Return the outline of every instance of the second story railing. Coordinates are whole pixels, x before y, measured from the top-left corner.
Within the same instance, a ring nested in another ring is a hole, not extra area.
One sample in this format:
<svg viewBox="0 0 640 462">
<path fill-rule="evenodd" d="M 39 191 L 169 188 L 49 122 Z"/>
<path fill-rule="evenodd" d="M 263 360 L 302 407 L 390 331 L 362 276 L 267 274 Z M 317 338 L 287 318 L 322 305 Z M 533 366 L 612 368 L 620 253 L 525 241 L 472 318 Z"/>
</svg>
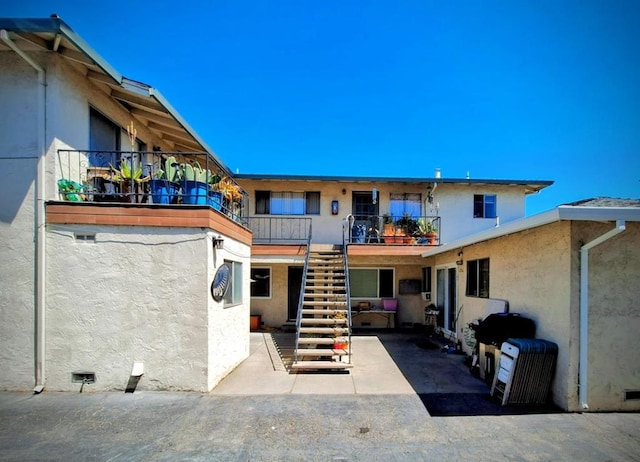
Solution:
<svg viewBox="0 0 640 462">
<path fill-rule="evenodd" d="M 440 216 L 392 216 L 388 215 L 380 216 L 365 216 L 349 215 L 346 220 L 345 233 L 345 241 L 351 244 L 393 244 L 416 245 L 440 245 L 441 220 Z"/>
<path fill-rule="evenodd" d="M 269 216 L 260 217 L 252 216 L 244 220 L 245 224 L 253 233 L 253 242 L 257 244 L 303 244 L 307 242 L 311 228 L 312 218 L 279 217 Z"/>
<path fill-rule="evenodd" d="M 249 206 L 249 195 L 236 183 L 232 176 L 207 153 L 198 153 L 154 151 L 102 151 L 80 150 L 58 150 L 57 167 L 58 176 L 57 183 L 59 196 L 62 200 L 74 202 L 116 202 L 126 204 L 187 205 L 200 205 L 209 206 L 236 221 L 243 222 Z"/>
</svg>

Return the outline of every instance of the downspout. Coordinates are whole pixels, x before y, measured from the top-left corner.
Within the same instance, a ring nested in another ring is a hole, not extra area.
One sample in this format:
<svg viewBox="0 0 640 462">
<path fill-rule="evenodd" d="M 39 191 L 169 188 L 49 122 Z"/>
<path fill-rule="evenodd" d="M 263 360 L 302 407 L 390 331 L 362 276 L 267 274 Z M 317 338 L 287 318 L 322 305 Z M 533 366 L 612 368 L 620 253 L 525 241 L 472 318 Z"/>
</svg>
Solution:
<svg viewBox="0 0 640 462">
<path fill-rule="evenodd" d="M 588 268 L 588 262 L 589 250 L 615 236 L 621 233 L 626 229 L 624 220 L 616 220 L 616 227 L 588 243 L 583 245 L 580 249 L 581 262 L 580 275 L 580 337 L 579 346 L 580 350 L 579 369 L 579 398 L 582 409 L 588 410 L 587 395 L 587 372 L 588 350 L 588 314 L 589 310 L 588 293 L 588 285 L 589 281 Z"/>
<path fill-rule="evenodd" d="M 36 176 L 36 195 L 35 218 L 36 246 L 35 253 L 36 275 L 35 313 L 36 334 L 35 339 L 35 385 L 33 391 L 37 393 L 43 392 L 45 377 L 45 263 L 45 213 L 44 209 L 45 193 L 45 168 L 46 124 L 46 71 L 14 43 L 6 30 L 2 29 L 0 33 L 0 39 L 15 52 L 26 62 L 35 69 L 38 75 L 38 105 L 40 112 L 37 122 L 37 152 L 38 158 Z"/>
</svg>

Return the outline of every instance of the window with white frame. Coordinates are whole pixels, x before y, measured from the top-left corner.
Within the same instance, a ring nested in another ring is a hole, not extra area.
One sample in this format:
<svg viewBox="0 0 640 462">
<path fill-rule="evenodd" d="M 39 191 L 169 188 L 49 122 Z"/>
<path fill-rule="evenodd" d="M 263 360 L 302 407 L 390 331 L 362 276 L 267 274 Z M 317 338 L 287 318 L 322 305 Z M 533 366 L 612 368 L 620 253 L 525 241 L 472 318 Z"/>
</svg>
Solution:
<svg viewBox="0 0 640 462">
<path fill-rule="evenodd" d="M 489 298 L 489 258 L 484 258 L 482 259 L 467 261 L 467 273 L 466 296 L 473 296 L 483 298 Z"/>
<path fill-rule="evenodd" d="M 271 268 L 267 267 L 251 267 L 251 298 L 271 298 Z"/>
<path fill-rule="evenodd" d="M 497 195 L 487 195 L 475 194 L 474 197 L 474 218 L 496 218 L 497 214 Z"/>
<path fill-rule="evenodd" d="M 394 270 L 386 268 L 351 268 L 349 272 L 350 296 L 356 298 L 390 298 L 394 297 Z"/>
<path fill-rule="evenodd" d="M 242 263 L 238 262 L 225 260 L 225 263 L 228 264 L 231 269 L 231 273 L 229 276 L 229 286 L 224 297 L 224 306 L 236 305 L 242 303 Z"/>
<path fill-rule="evenodd" d="M 287 215 L 320 215 L 320 192 L 315 191 L 303 192 L 279 191 L 256 191 L 256 214 Z"/>
<path fill-rule="evenodd" d="M 415 219 L 421 216 L 421 193 L 390 193 L 390 199 L 389 214 L 394 217 L 402 217 L 407 215 Z"/>
</svg>

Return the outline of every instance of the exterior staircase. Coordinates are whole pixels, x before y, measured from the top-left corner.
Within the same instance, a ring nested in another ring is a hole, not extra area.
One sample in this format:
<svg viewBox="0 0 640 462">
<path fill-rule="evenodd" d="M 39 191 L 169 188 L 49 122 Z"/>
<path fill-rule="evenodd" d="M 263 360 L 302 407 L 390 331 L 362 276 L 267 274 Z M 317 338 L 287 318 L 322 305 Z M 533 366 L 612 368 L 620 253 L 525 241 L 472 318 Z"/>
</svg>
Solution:
<svg viewBox="0 0 640 462">
<path fill-rule="evenodd" d="M 353 367 L 351 360 L 351 319 L 347 271 L 348 265 L 344 247 L 309 245 L 307 252 L 300 302 L 298 309 L 295 352 L 292 370 L 344 370 Z"/>
</svg>

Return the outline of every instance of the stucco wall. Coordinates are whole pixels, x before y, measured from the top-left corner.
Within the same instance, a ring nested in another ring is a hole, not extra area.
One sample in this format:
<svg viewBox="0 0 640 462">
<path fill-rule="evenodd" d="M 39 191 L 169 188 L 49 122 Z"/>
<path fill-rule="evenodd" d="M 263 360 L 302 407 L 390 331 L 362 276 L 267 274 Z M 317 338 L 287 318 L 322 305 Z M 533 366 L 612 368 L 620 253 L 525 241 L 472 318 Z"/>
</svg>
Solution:
<svg viewBox="0 0 640 462">
<path fill-rule="evenodd" d="M 420 184 L 406 183 L 309 181 L 280 181 L 268 180 L 260 181 L 240 178 L 239 182 L 250 195 L 252 207 L 248 215 L 255 216 L 255 190 L 284 191 L 320 191 L 321 199 L 321 214 L 304 216 L 313 220 L 313 243 L 329 243 L 338 244 L 342 243 L 342 221 L 347 215 L 352 213 L 352 193 L 359 191 L 370 192 L 374 187 L 378 189 L 379 211 L 380 216 L 389 212 L 390 193 L 420 193 L 423 201 L 423 214 L 429 216 L 442 216 L 440 235 L 441 242 L 449 242 L 463 236 L 494 227 L 496 219 L 473 219 L 473 194 L 498 194 L 498 213 L 502 224 L 524 217 L 524 190 L 521 186 L 483 185 L 439 184 L 436 190 L 433 203 L 429 204 L 426 200 L 428 183 Z M 336 199 L 339 203 L 339 215 L 331 215 L 331 203 Z"/>
<path fill-rule="evenodd" d="M 465 296 L 466 261 L 489 257 L 490 261 L 490 297 L 509 300 L 510 312 L 517 312 L 534 320 L 536 324 L 536 337 L 553 341 L 560 347 L 552 389 L 552 398 L 557 405 L 571 411 L 582 411 L 578 398 L 579 353 L 580 246 L 614 228 L 614 223 L 564 221 L 502 237 L 462 248 L 465 264 L 458 273 L 458 302 L 462 309 L 458 329 L 483 317 L 486 299 Z M 589 256 L 589 315 L 588 402 L 590 410 L 639 410 L 639 400 L 624 401 L 624 390 L 640 390 L 640 354 L 635 346 L 640 324 L 640 309 L 636 301 L 640 298 L 640 226 L 632 221 L 625 232 L 591 250 Z M 426 260 L 436 265 L 454 263 L 459 249 Z"/>
<path fill-rule="evenodd" d="M 628 222 L 624 232 L 589 250 L 589 308 L 588 379 L 587 403 L 591 411 L 606 410 L 640 410 L 640 400 L 625 400 L 624 394 L 625 390 L 640 391 L 640 350 L 638 346 L 638 334 L 640 327 L 640 223 Z M 582 243 L 586 243 L 614 228 L 613 223 L 597 223 L 577 222 L 573 225 L 572 234 L 577 247 Z"/>
<path fill-rule="evenodd" d="M 214 300 L 209 291 L 207 292 L 208 308 L 208 365 L 209 369 L 207 390 L 211 389 L 249 355 L 250 289 L 250 247 L 225 236 L 224 240 L 223 249 L 214 250 L 209 236 L 207 246 L 207 255 L 208 277 L 206 281 L 206 286 L 209 290 L 216 271 L 225 260 L 241 263 L 243 272 L 242 283 L 242 303 L 231 306 L 227 306 Z M 214 234 L 219 237 L 219 232 Z"/>
<path fill-rule="evenodd" d="M 466 265 L 468 261 L 488 257 L 490 261 L 490 297 L 509 301 L 510 311 L 533 319 L 536 325 L 536 337 L 552 341 L 558 344 L 559 350 L 555 376 L 552 386 L 552 396 L 555 404 L 568 409 L 577 396 L 577 332 L 574 328 L 576 307 L 572 301 L 571 268 L 572 260 L 570 226 L 569 222 L 559 222 L 543 227 L 537 228 L 462 248 L 464 263 L 458 273 L 458 307 L 462 307 L 458 325 L 458 336 L 462 335 L 461 328 L 483 317 L 486 299 L 466 296 Z M 453 263 L 459 258 L 456 250 L 438 256 L 434 259 L 436 265 Z"/>
<path fill-rule="evenodd" d="M 0 337 L 2 341 L 0 351 L 0 389 L 23 390 L 31 389 L 34 385 L 34 338 L 35 244 L 34 212 L 35 208 L 35 180 L 38 154 L 37 125 L 38 98 L 37 91 L 37 73 L 13 52 L 0 52 L 0 120 L 0 170 L 10 177 L 10 181 L 0 181 L 0 247 L 2 251 L 2 259 L 0 265 Z"/>
<path fill-rule="evenodd" d="M 228 307 L 213 301 L 209 289 L 215 271 L 224 260 L 224 251 L 217 251 L 215 263 L 210 237 L 199 230 L 179 230 L 167 228 L 144 228 L 57 226 L 48 230 L 48 268 L 46 384 L 48 390 L 77 390 L 80 385 L 71 383 L 70 376 L 73 371 L 91 371 L 96 373 L 98 382 L 89 386 L 90 390 L 122 389 L 126 386 L 134 360 L 144 362 L 145 374 L 137 387 L 141 390 L 183 390 L 208 391 L 237 364 L 248 356 L 248 296 L 239 305 Z M 225 242 L 228 249 L 244 256 L 240 260 L 247 265 L 248 247 L 232 242 L 227 238 Z M 74 233 L 95 233 L 95 242 L 74 239 Z M 246 276 L 243 281 L 243 293 L 248 293 L 248 280 Z"/>
</svg>

